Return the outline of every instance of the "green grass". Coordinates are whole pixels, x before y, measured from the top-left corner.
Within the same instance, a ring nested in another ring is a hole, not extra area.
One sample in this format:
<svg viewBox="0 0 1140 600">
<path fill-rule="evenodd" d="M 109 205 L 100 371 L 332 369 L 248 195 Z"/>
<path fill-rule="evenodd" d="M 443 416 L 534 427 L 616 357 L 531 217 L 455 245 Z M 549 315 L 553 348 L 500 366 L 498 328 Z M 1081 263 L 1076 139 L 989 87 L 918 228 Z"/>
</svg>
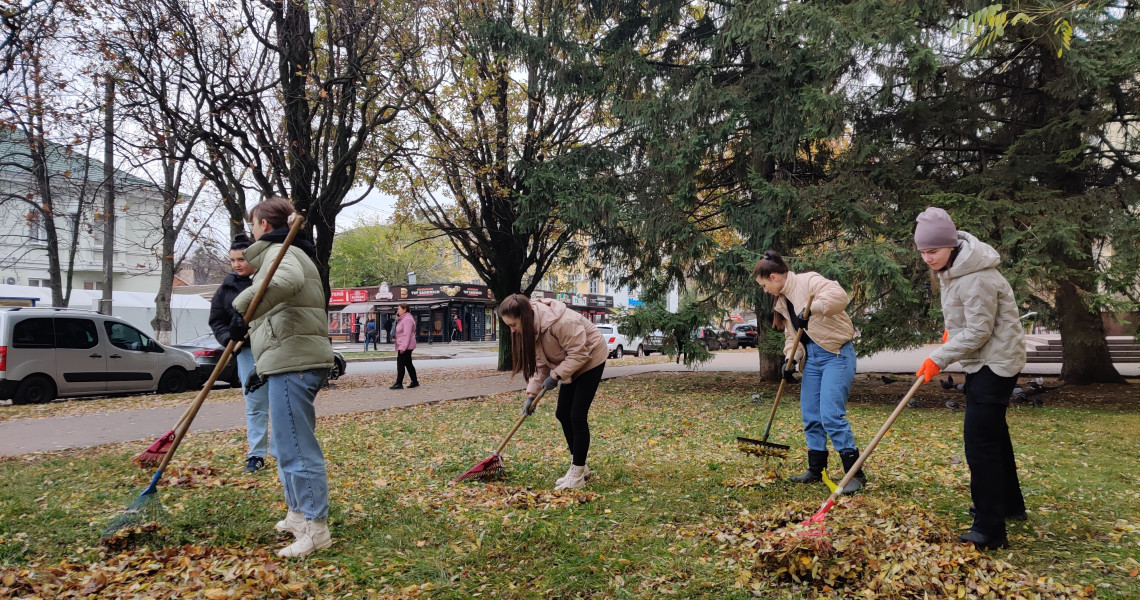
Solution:
<svg viewBox="0 0 1140 600">
<path fill-rule="evenodd" d="M 517 399 L 514 395 L 321 420 L 319 432 L 329 462 L 334 546 L 306 561 L 283 561 L 281 567 L 323 597 L 359 598 L 377 594 L 429 595 L 434 598 L 503 597 L 512 598 L 659 597 L 752 598 L 733 586 L 738 570 L 727 560 L 729 551 L 710 534 L 733 523 L 745 510 L 755 514 L 792 501 L 810 510 L 827 496 L 827 488 L 780 483 L 737 489 L 727 483 L 765 471 L 765 463 L 735 450 L 735 436 L 760 434 L 770 407 L 753 405 L 748 375 L 687 373 L 649 376 L 605 382 L 591 412 L 593 439 L 590 464 L 596 475 L 587 490 L 601 496 L 569 507 L 510 508 L 501 501 L 513 491 L 547 492 L 569 463 L 551 402 L 526 422 L 504 453 L 509 478 L 493 487 L 477 484 L 448 485 L 449 480 L 488 455 L 516 417 Z M 1140 494 L 1134 480 L 1140 452 L 1140 413 L 1127 410 L 1048 407 L 1011 409 L 1009 419 L 1031 518 L 1010 526 L 1011 548 L 995 554 L 1022 569 L 1074 585 L 1095 585 L 1099 599 L 1140 597 L 1140 579 L 1130 573 L 1140 565 Z M 80 576 L 115 558 L 96 544 L 101 527 L 130 504 L 152 475 L 128 463 L 146 442 L 2 462 L 0 470 L 0 565 L 37 572 L 62 561 L 75 565 Z M 242 475 L 243 433 L 193 435 L 175 460 L 173 477 L 195 476 L 194 482 L 159 488 L 166 511 L 161 530 L 140 539 L 150 549 L 209 545 L 237 554 L 285 545 L 271 527 L 286 512 L 273 469 L 251 477 Z M 918 506 L 944 518 L 941 526 L 953 531 L 968 528 L 968 475 L 961 448 L 962 413 L 941 409 L 906 410 L 867 465 L 870 495 L 890 501 L 900 512 Z M 796 403 L 788 400 L 780 410 L 771 440 L 793 446 L 790 459 L 778 467 L 782 477 L 802 469 L 804 452 Z M 857 393 L 848 409 L 859 442 L 869 440 L 894 405 L 861 401 Z M 804 591 L 793 584 L 767 582 L 761 592 L 769 598 L 800 598 Z M 830 471 L 837 481 L 840 468 L 834 455 Z"/>
<path fill-rule="evenodd" d="M 341 354 L 347 359 L 368 358 L 376 359 L 375 358 L 393 357 L 396 356 L 396 352 L 384 351 L 371 351 L 369 352 L 346 352 Z"/>
</svg>

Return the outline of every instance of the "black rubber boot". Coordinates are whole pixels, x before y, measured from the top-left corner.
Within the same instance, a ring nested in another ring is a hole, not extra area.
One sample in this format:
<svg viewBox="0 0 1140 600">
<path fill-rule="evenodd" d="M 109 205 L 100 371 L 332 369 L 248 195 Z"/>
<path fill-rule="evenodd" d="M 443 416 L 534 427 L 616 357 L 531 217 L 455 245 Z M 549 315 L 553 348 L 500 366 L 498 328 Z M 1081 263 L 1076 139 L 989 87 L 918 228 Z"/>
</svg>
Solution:
<svg viewBox="0 0 1140 600">
<path fill-rule="evenodd" d="M 814 483 L 822 480 L 822 472 L 827 468 L 828 456 L 828 451 L 822 451 L 808 450 L 808 467 L 806 471 L 798 475 L 793 476 L 789 478 L 790 481 L 798 483 Z"/>
<path fill-rule="evenodd" d="M 842 494 L 852 494 L 860 490 L 866 482 L 866 477 L 861 467 L 842 490 Z M 858 459 L 860 452 L 856 449 L 840 453 L 840 457 L 844 468 L 844 475 L 848 472 Z"/>
</svg>

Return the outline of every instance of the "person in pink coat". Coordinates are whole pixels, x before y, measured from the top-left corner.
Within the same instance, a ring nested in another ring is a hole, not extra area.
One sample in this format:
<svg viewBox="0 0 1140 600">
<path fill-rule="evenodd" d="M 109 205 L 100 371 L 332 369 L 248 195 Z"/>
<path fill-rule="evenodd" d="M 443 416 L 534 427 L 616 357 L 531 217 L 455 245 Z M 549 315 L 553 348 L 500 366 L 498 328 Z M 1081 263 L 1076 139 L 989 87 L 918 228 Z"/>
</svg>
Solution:
<svg viewBox="0 0 1140 600">
<path fill-rule="evenodd" d="M 499 305 L 499 316 L 511 330 L 513 374 L 522 372 L 528 379 L 523 413 L 534 414 L 534 398 L 544 389 L 549 391 L 560 385 L 555 416 L 560 423 L 573 461 L 566 474 L 557 480 L 555 490 L 584 488 L 590 472 L 585 463 L 591 439 L 587 416 L 601 380 L 608 352 L 605 340 L 594 324 L 581 314 L 570 309 L 562 302 L 547 299 L 531 300 L 521 294 L 512 294 Z"/>
<path fill-rule="evenodd" d="M 404 389 L 403 381 L 406 369 L 411 381 L 407 388 L 414 388 L 419 386 L 416 370 L 412 362 L 412 352 L 416 345 L 416 326 L 414 317 L 409 313 L 409 306 L 405 303 L 401 303 L 398 308 L 394 337 L 394 341 L 397 354 L 397 382 L 388 389 L 395 390 Z"/>
</svg>

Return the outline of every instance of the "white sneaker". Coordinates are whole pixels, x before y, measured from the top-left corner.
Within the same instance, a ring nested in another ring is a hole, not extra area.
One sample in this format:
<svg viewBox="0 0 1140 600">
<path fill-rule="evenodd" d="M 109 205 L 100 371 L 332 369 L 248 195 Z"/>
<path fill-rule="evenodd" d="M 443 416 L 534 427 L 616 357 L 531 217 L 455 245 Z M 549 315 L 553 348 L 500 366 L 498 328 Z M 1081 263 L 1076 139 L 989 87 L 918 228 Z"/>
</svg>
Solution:
<svg viewBox="0 0 1140 600">
<path fill-rule="evenodd" d="M 277 522 L 274 528 L 278 533 L 290 533 L 299 538 L 304 532 L 305 522 L 304 516 L 302 512 L 289 511 L 285 519 Z"/>
<path fill-rule="evenodd" d="M 579 489 L 585 487 L 586 483 L 586 475 L 587 471 L 585 466 L 572 466 L 567 474 L 566 479 L 560 484 L 555 487 L 555 491 L 574 489 Z"/>
<path fill-rule="evenodd" d="M 564 483 L 570 476 L 573 469 L 573 465 L 568 470 L 565 475 L 561 477 L 556 480 L 556 486 Z M 583 466 L 584 472 L 584 476 L 588 479 L 590 475 L 590 471 L 588 465 Z"/>
<path fill-rule="evenodd" d="M 326 521 L 306 521 L 301 535 L 297 537 L 294 543 L 278 551 L 277 555 L 283 557 L 294 557 L 299 558 L 304 557 L 317 550 L 329 547 L 332 543 L 330 532 Z"/>
</svg>

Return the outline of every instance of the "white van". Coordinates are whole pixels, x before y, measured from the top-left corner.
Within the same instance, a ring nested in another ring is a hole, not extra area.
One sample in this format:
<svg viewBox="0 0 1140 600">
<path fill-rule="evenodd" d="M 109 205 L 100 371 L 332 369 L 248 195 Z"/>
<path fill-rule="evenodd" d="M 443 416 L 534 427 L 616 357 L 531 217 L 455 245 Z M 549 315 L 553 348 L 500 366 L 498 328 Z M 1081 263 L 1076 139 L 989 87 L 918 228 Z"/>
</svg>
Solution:
<svg viewBox="0 0 1140 600">
<path fill-rule="evenodd" d="M 160 344 L 122 319 L 90 311 L 47 308 L 0 307 L 0 399 L 12 399 L 14 404 L 46 403 L 56 398 L 142 392 L 177 393 L 194 385 L 196 362 L 191 353 Z"/>
</svg>

